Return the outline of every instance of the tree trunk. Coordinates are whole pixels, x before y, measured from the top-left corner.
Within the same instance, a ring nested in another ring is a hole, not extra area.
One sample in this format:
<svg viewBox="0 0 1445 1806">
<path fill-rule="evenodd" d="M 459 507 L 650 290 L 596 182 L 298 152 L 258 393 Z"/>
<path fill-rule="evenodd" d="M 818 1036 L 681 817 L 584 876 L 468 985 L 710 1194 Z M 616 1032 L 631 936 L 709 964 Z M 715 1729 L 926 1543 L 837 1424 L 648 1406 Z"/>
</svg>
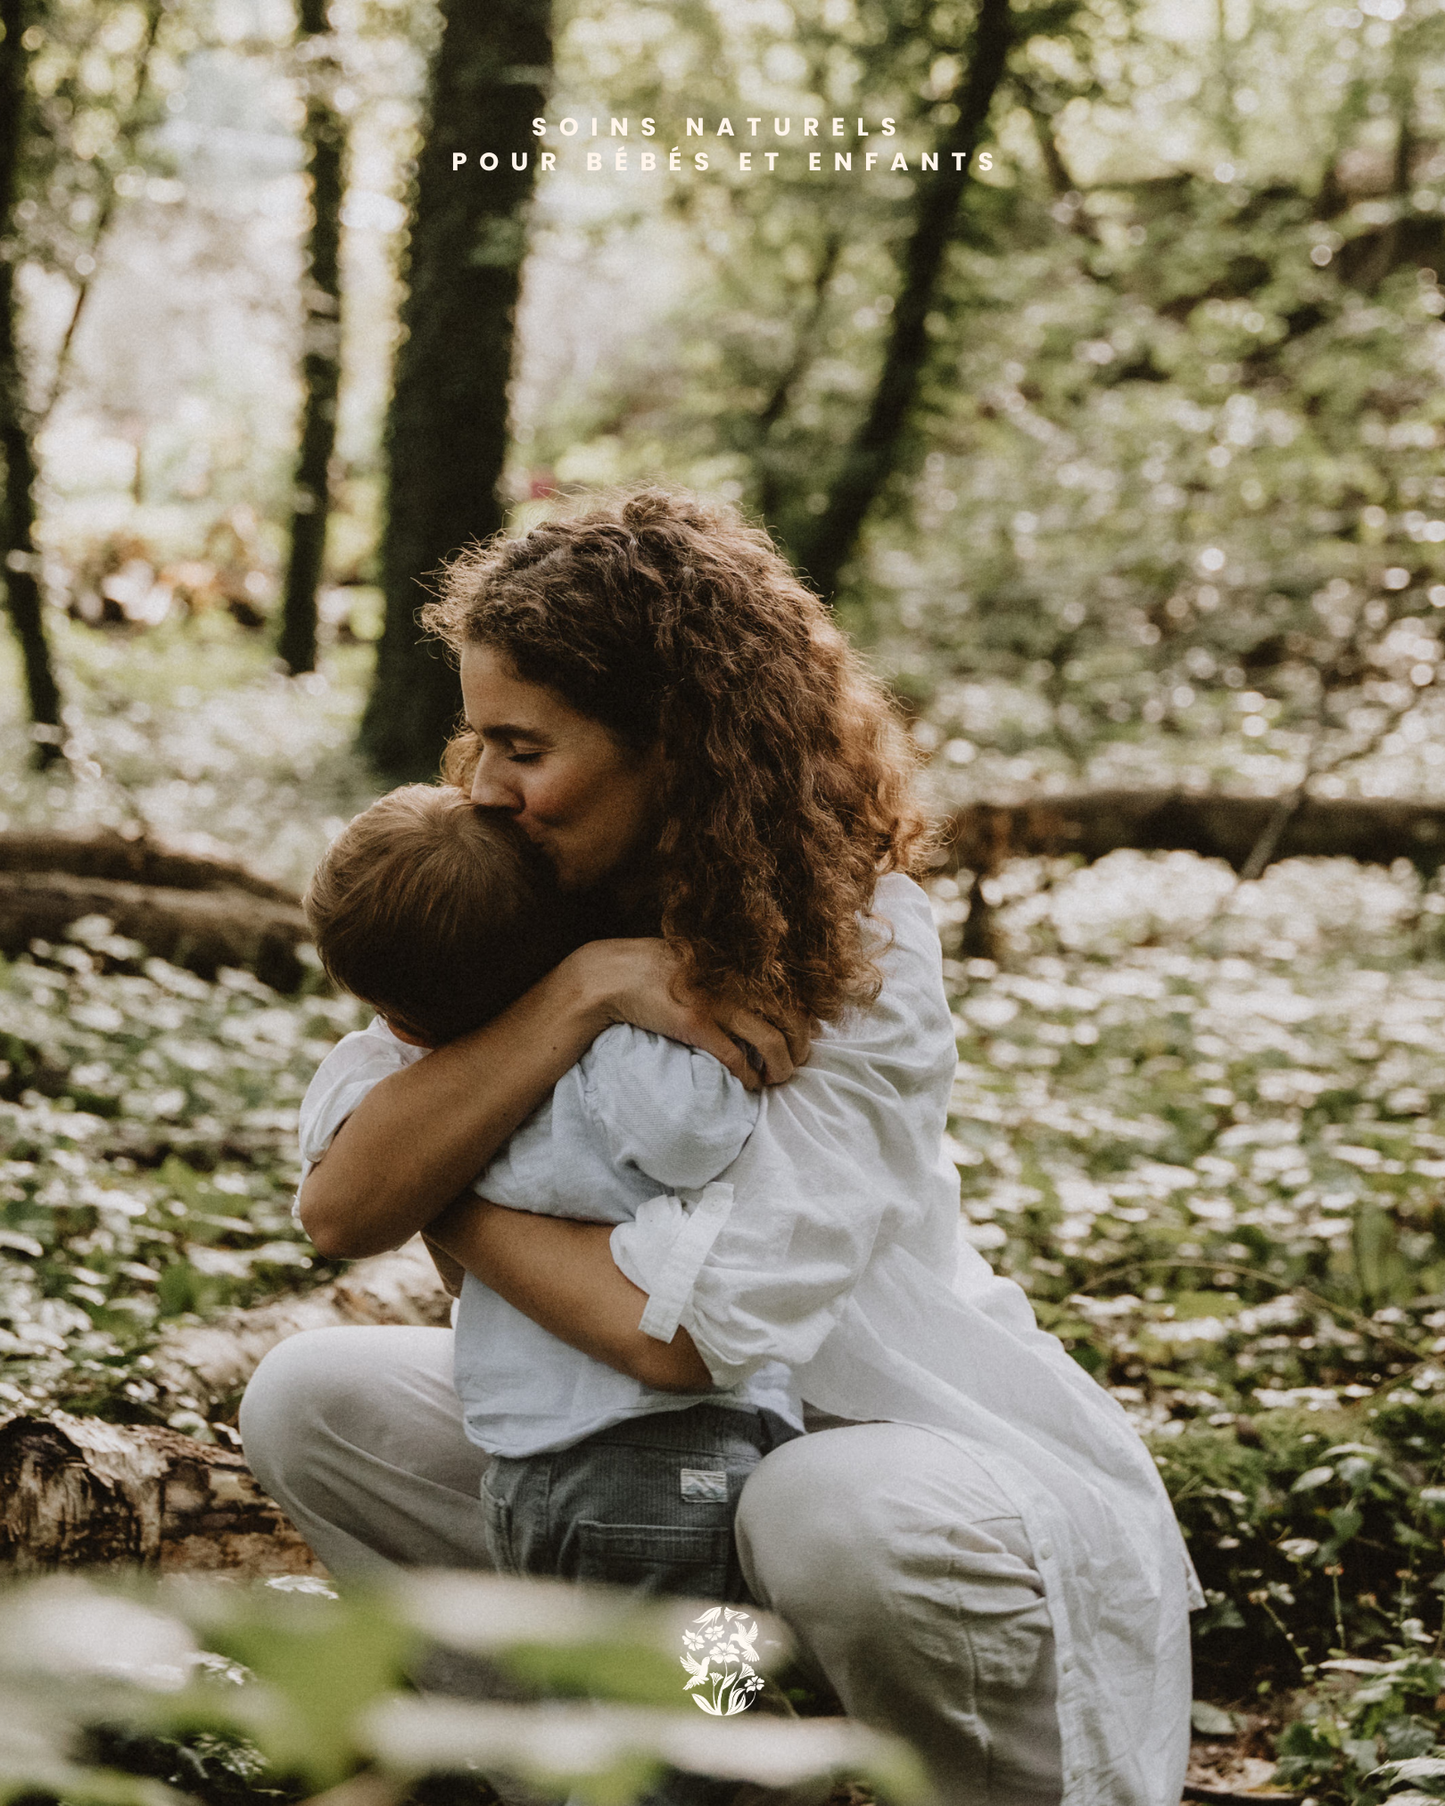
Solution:
<svg viewBox="0 0 1445 1806">
<path fill-rule="evenodd" d="M 1225 861 L 1241 872 L 1278 814 L 1276 798 L 1187 793 L 1164 790 L 1102 790 L 1033 798 L 1010 804 L 976 802 L 960 810 L 945 824 L 942 836 L 949 864 L 982 873 L 994 872 L 1013 857 L 1076 854 L 1090 863 L 1115 850 L 1185 850 Z M 1362 863 L 1387 865 L 1403 857 L 1427 874 L 1445 864 L 1445 805 L 1375 798 L 1341 799 L 1306 798 L 1288 819 L 1271 854 L 1271 861 L 1292 857 L 1347 857 Z"/>
<path fill-rule="evenodd" d="M 232 890 L 294 906 L 299 900 L 295 892 L 229 859 L 190 852 L 140 835 L 129 837 L 110 828 L 92 830 L 22 829 L 0 832 L 0 873 L 58 873 L 186 890 Z"/>
<path fill-rule="evenodd" d="M 243 967 L 279 991 L 297 989 L 309 970 L 297 949 L 310 941 L 310 928 L 299 905 L 272 901 L 239 891 L 176 889 L 52 872 L 0 872 L 0 951 L 10 957 L 25 951 L 33 939 L 58 940 L 82 917 L 97 915 L 107 918 L 121 935 L 140 943 L 148 952 L 211 980 L 221 967 Z"/>
<path fill-rule="evenodd" d="M 422 641 L 416 618 L 429 580 L 448 556 L 504 524 L 497 488 L 505 457 L 514 318 L 525 240 L 524 209 L 533 189 L 536 153 L 529 120 L 543 110 L 543 86 L 551 59 L 548 0 L 441 0 L 442 36 L 432 71 L 428 113 L 414 195 L 403 331 L 388 422 L 389 476 L 383 566 L 387 610 L 373 687 L 361 728 L 360 746 L 378 769 L 394 777 L 430 778 L 460 709 L 456 677 L 439 646 Z M 479 167 L 488 152 L 499 159 L 494 170 Z M 453 153 L 464 154 L 467 162 L 453 170 Z"/>
<path fill-rule="evenodd" d="M 0 150 L 0 455 L 4 462 L 4 488 L 0 538 L 9 615 L 21 650 L 37 763 L 43 766 L 62 756 L 61 699 L 44 624 L 39 558 L 36 544 L 35 461 L 18 337 L 18 300 L 15 277 L 21 249 L 16 210 L 19 199 L 19 169 L 27 105 L 27 52 L 23 40 L 32 15 L 30 0 L 0 0 Z"/>
<path fill-rule="evenodd" d="M 957 99 L 958 117 L 939 145 L 939 170 L 920 177 L 917 219 L 905 254 L 903 282 L 893 310 L 887 348 L 868 412 L 857 430 L 829 487 L 825 508 L 793 549 L 797 562 L 823 597 L 831 596 L 856 545 L 866 517 L 892 473 L 929 353 L 927 319 L 932 310 L 973 152 L 984 129 L 1012 39 L 1009 0 L 978 0 L 967 78 Z"/>
<path fill-rule="evenodd" d="M 319 1564 L 298 1531 L 265 1495 L 241 1456 L 166 1428 L 125 1426 L 58 1413 L 47 1419 L 17 1417 L 0 1426 L 0 1574 L 20 1575 L 73 1567 L 139 1567 L 164 1571 L 229 1571 L 256 1575 L 318 1573 Z"/>
<path fill-rule="evenodd" d="M 325 0 L 300 0 L 297 49 L 305 70 L 306 94 L 305 136 L 310 182 L 310 214 L 305 281 L 305 318 L 302 366 L 304 396 L 300 445 L 294 483 L 290 548 L 277 650 L 292 674 L 313 670 L 316 662 L 317 594 L 322 574 L 330 503 L 330 463 L 334 448 L 341 369 L 340 237 L 345 180 L 345 122 L 333 99 L 334 60 L 324 52 L 328 33 Z"/>
<path fill-rule="evenodd" d="M 166 1428 L 118 1425 L 56 1413 L 45 1419 L 20 1417 L 0 1426 L 0 1571 L 23 1573 L 80 1565 L 137 1565 L 168 1570 L 225 1570 L 261 1574 L 313 1572 L 317 1564 L 298 1532 L 262 1492 L 241 1457 Z M 156 1408 L 182 1405 L 209 1414 L 232 1406 L 267 1351 L 297 1331 L 360 1324 L 445 1325 L 450 1303 L 419 1237 L 398 1250 L 357 1262 L 339 1279 L 307 1294 L 165 1331 L 153 1349 L 147 1378 L 157 1391 Z"/>
</svg>

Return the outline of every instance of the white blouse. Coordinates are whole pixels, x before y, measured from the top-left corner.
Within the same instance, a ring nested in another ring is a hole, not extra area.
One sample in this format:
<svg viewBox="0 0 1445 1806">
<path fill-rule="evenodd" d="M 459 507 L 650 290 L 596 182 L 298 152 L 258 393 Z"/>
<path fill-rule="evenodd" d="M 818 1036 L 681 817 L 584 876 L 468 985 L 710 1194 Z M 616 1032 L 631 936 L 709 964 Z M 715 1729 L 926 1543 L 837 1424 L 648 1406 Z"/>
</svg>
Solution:
<svg viewBox="0 0 1445 1806">
<path fill-rule="evenodd" d="M 1037 1324 L 1022 1288 L 995 1275 L 962 1234 L 957 1174 L 941 1148 L 957 1057 L 935 926 L 922 889 L 896 874 L 879 880 L 874 912 L 892 927 L 892 943 L 878 958 L 885 981 L 878 1001 L 821 1028 L 807 1062 L 787 1084 L 765 1091 L 756 1128 L 701 1210 L 674 1197 L 648 1202 L 610 1237 L 616 1264 L 651 1297 L 641 1327 L 665 1341 L 683 1324 L 719 1385 L 730 1387 L 764 1361 L 787 1362 L 804 1401 L 844 1419 L 913 1422 L 942 1432 L 985 1462 L 1020 1513 L 1033 1545 L 1056 1637 L 1066 1806 L 1177 1806 L 1189 1741 L 1188 1609 L 1204 1603 L 1155 1464 L 1117 1403 Z"/>
</svg>

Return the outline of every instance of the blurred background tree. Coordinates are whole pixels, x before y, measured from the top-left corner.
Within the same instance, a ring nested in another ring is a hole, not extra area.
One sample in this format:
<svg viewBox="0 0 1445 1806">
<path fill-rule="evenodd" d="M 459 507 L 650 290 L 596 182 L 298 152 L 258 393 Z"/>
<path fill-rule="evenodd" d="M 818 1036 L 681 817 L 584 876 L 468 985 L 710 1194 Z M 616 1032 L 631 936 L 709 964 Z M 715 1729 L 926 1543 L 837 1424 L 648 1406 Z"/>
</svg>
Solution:
<svg viewBox="0 0 1445 1806">
<path fill-rule="evenodd" d="M 506 516 L 498 488 L 506 459 L 514 318 L 526 245 L 526 208 L 536 177 L 536 152 L 529 121 L 541 111 L 551 64 L 550 0 L 502 0 L 481 9 L 460 0 L 440 0 L 441 30 L 435 53 L 411 210 L 399 349 L 387 424 L 387 489 L 382 561 L 386 611 L 374 682 L 361 728 L 361 746 L 379 770 L 394 777 L 431 777 L 460 709 L 455 674 L 436 644 L 422 639 L 416 616 L 440 565 L 463 545 L 498 531 Z"/>
<path fill-rule="evenodd" d="M 302 419 L 293 494 L 290 542 L 282 599 L 278 653 L 292 674 L 312 671 L 316 660 L 317 598 L 322 575 L 331 499 L 331 470 L 341 378 L 341 291 L 340 246 L 345 185 L 346 126 L 337 92 L 342 73 L 330 39 L 325 0 L 299 0 L 295 51 L 304 92 L 309 212 L 303 292 Z"/>
<path fill-rule="evenodd" d="M 35 537 L 35 475 L 29 400 L 20 361 L 16 283 L 18 209 L 22 203 L 22 165 L 28 111 L 28 67 L 32 9 L 21 0 L 6 0 L 0 19 L 4 33 L 0 43 L 0 250 L 0 447 L 3 451 L 5 480 L 3 525 L 4 579 L 11 624 L 21 650 L 35 749 L 43 764 L 58 757 L 60 734 L 60 697 L 44 622 Z"/>
</svg>

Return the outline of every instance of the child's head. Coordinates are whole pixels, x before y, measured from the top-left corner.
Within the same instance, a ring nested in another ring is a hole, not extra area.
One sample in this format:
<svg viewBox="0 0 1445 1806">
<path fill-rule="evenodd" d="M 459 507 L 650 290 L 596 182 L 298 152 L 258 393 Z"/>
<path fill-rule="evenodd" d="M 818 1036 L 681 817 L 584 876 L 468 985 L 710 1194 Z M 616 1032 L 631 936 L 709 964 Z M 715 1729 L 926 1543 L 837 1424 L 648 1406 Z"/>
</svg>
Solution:
<svg viewBox="0 0 1445 1806">
<path fill-rule="evenodd" d="M 351 821 L 326 851 L 303 900 L 323 966 L 334 982 L 371 1005 L 397 1030 L 426 1045 L 438 1045 L 489 1021 L 541 977 L 575 944 L 567 912 L 544 860 L 506 818 L 476 810 L 463 792 L 453 787 L 415 784 L 392 791 Z"/>
</svg>

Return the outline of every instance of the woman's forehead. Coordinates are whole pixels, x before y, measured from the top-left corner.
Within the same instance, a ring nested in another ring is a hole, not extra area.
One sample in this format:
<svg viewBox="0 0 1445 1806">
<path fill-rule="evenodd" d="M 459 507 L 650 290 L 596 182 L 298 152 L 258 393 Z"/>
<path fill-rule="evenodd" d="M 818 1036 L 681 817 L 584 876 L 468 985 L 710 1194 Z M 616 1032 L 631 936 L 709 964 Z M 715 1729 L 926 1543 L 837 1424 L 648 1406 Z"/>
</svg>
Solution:
<svg viewBox="0 0 1445 1806">
<path fill-rule="evenodd" d="M 460 676 L 467 721 L 472 730 L 500 739 L 528 734 L 549 733 L 587 720 L 553 689 L 521 677 L 507 654 L 487 645 L 468 645 L 461 654 Z"/>
</svg>

